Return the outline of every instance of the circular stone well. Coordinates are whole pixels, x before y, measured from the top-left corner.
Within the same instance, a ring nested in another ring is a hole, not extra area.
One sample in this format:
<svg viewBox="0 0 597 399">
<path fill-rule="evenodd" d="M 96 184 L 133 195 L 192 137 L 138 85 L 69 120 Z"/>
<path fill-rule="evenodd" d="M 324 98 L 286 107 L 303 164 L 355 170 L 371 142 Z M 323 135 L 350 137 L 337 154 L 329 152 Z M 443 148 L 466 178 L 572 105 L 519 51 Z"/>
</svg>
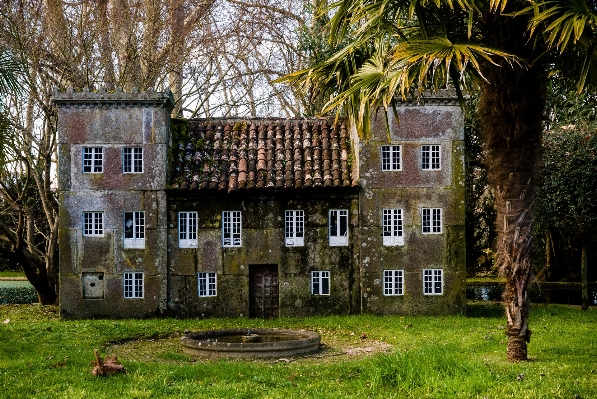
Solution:
<svg viewBox="0 0 597 399">
<path fill-rule="evenodd" d="M 315 351 L 319 348 L 320 338 L 319 334 L 310 331 L 302 330 L 276 329 L 230 329 L 228 330 L 213 330 L 189 333 L 181 338 L 183 352 L 192 355 L 211 358 L 218 357 L 241 358 L 267 358 L 291 356 L 310 353 Z"/>
</svg>

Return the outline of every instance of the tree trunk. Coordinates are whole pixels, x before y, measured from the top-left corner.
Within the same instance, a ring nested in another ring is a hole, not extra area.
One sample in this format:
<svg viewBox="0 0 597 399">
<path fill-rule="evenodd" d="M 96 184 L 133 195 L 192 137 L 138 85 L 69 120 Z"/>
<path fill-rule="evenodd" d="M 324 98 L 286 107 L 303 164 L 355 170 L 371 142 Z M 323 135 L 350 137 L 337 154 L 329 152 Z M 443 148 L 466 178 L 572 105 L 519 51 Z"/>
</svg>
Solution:
<svg viewBox="0 0 597 399">
<path fill-rule="evenodd" d="M 582 247 L 581 268 L 581 278 L 582 284 L 581 282 L 582 290 L 582 310 L 587 310 L 589 306 L 588 289 L 587 266 L 587 248 L 584 242 Z"/>
<path fill-rule="evenodd" d="M 528 327 L 529 305 L 527 291 L 532 279 L 530 252 L 532 238 L 533 200 L 541 151 L 543 104 L 543 87 L 537 79 L 538 71 L 513 68 L 505 65 L 489 79 L 493 84 L 484 84 L 479 109 L 489 169 L 488 180 L 495 191 L 497 218 L 497 256 L 500 267 L 499 272 L 506 282 L 503 298 L 506 312 L 508 341 L 507 356 L 510 361 L 527 360 L 527 344 L 530 340 L 531 332 Z"/>
</svg>

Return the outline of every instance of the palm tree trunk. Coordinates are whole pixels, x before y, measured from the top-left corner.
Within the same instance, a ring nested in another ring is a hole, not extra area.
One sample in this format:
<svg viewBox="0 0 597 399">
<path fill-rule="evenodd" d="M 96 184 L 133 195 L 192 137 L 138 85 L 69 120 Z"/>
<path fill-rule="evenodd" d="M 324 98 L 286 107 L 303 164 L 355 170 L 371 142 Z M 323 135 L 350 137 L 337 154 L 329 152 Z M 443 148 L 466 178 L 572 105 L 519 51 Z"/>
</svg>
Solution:
<svg viewBox="0 0 597 399">
<path fill-rule="evenodd" d="M 488 179 L 495 191 L 497 218 L 497 250 L 500 274 L 507 281 L 503 297 L 506 312 L 508 341 L 507 354 L 509 361 L 527 360 L 527 344 L 530 340 L 531 332 L 528 327 L 529 305 L 527 291 L 532 279 L 530 252 L 532 236 L 533 200 L 541 151 L 543 104 L 543 88 L 536 78 L 537 71 L 503 66 L 490 80 L 492 84 L 486 84 L 482 91 L 479 109 L 489 169 Z"/>
</svg>

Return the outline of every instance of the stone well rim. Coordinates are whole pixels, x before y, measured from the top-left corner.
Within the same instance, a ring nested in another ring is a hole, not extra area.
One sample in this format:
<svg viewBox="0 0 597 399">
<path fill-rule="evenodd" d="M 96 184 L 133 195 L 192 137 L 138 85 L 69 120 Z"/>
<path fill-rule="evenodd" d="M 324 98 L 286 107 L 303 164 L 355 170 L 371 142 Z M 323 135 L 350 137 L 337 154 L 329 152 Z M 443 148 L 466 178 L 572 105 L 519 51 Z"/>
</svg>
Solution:
<svg viewBox="0 0 597 399">
<path fill-rule="evenodd" d="M 271 328 L 239 328 L 235 329 L 206 330 L 186 334 L 180 339 L 184 353 L 205 357 L 262 358 L 292 356 L 315 352 L 319 349 L 320 335 L 312 331 L 302 330 Z M 216 342 L 206 342 L 201 340 L 228 335 L 245 335 L 249 333 L 261 335 L 276 334 L 298 336 L 296 340 L 269 342 L 246 342 L 238 343 Z"/>
</svg>

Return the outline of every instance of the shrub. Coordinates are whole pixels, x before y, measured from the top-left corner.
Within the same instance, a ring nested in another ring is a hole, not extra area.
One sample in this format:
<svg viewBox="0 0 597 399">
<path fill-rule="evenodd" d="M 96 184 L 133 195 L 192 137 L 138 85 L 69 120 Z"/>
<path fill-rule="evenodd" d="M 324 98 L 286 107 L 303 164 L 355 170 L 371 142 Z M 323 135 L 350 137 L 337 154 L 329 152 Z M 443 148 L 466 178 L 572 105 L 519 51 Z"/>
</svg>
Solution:
<svg viewBox="0 0 597 399">
<path fill-rule="evenodd" d="M 29 304 L 38 302 L 37 294 L 34 288 L 28 282 L 20 281 L 0 281 L 0 304 Z"/>
</svg>

